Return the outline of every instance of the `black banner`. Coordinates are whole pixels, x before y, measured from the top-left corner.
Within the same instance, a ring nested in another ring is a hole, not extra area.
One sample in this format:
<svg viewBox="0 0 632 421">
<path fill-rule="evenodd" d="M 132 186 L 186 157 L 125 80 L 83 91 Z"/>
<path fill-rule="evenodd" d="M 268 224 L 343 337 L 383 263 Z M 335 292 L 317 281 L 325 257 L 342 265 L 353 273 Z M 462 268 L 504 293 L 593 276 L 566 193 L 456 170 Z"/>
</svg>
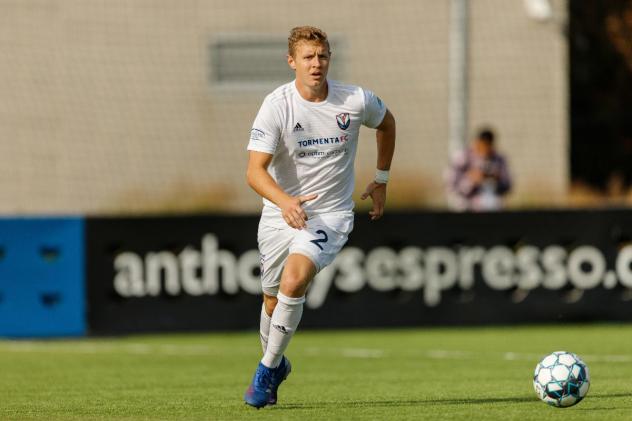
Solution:
<svg viewBox="0 0 632 421">
<path fill-rule="evenodd" d="M 510 212 L 477 214 L 431 213 L 389 213 L 380 221 L 370 222 L 367 215 L 357 215 L 354 230 L 346 246 L 331 265 L 319 273 L 308 293 L 301 327 L 371 327 L 390 326 L 492 324 L 610 320 L 632 320 L 632 212 L 620 210 L 593 211 Z M 93 218 L 87 220 L 88 325 L 92 334 L 159 331 L 216 330 L 257 328 L 260 308 L 259 256 L 256 247 L 258 217 L 222 216 L 193 216 L 189 217 Z"/>
</svg>

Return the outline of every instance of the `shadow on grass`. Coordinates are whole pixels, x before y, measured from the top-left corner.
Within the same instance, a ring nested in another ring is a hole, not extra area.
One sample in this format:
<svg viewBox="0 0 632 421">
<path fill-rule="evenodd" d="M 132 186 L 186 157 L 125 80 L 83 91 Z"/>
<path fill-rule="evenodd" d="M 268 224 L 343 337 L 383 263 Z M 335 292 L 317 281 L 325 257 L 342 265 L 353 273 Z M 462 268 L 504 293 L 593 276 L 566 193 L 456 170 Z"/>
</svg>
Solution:
<svg viewBox="0 0 632 421">
<path fill-rule="evenodd" d="M 497 398 L 457 399 L 426 399 L 404 400 L 372 400 L 350 401 L 320 402 L 317 404 L 302 404 L 298 403 L 294 404 L 284 404 L 275 408 L 282 409 L 305 409 L 331 407 L 341 408 L 342 407 L 350 408 L 359 407 L 394 407 L 415 406 L 448 405 L 488 404 L 505 402 L 508 403 L 514 403 L 533 402 L 537 398 L 517 397 L 510 398 Z"/>
<path fill-rule="evenodd" d="M 275 407 L 276 410 L 291 409 L 311 409 L 331 407 L 342 408 L 367 407 L 394 407 L 417 406 L 448 405 L 479 405 L 484 404 L 507 403 L 519 404 L 524 403 L 538 403 L 537 397 L 517 396 L 519 397 L 489 398 L 455 399 L 454 398 L 438 399 L 392 400 L 366 400 L 325 402 L 301 404 L 302 403 L 294 403 L 282 404 Z M 589 399 L 615 398 L 622 397 L 632 397 L 632 393 L 621 393 L 617 394 L 590 395 Z M 610 408 L 585 408 L 585 410 L 611 410 L 622 409 L 609 407 Z"/>
<path fill-rule="evenodd" d="M 595 398 L 599 399 L 600 398 L 632 398 L 632 393 L 619 393 L 615 394 L 603 394 L 589 395 L 585 398 L 591 400 Z M 597 407 L 599 408 L 581 406 L 576 408 L 576 410 L 587 411 L 602 411 L 617 410 L 624 409 L 621 407 Z"/>
</svg>

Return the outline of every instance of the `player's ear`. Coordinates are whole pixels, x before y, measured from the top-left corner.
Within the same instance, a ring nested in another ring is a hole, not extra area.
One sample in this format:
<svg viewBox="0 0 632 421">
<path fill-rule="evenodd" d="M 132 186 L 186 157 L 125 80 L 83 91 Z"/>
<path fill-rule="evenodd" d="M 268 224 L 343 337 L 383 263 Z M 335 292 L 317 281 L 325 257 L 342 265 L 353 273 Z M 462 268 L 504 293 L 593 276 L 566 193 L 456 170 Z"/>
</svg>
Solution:
<svg viewBox="0 0 632 421">
<path fill-rule="evenodd" d="M 288 53 L 287 58 L 287 60 L 288 64 L 292 70 L 296 70 L 296 66 L 294 58 L 290 55 Z"/>
</svg>

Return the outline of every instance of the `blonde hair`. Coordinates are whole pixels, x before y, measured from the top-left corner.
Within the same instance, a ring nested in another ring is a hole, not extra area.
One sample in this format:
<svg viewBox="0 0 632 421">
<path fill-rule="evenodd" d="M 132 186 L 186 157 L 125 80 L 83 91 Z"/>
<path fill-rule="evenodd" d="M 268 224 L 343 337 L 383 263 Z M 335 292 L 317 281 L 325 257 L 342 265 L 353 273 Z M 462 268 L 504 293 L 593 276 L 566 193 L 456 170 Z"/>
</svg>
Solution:
<svg viewBox="0 0 632 421">
<path fill-rule="evenodd" d="M 310 26 L 300 26 L 292 29 L 288 38 L 288 52 L 290 56 L 294 57 L 296 46 L 299 42 L 304 41 L 321 43 L 326 45 L 329 52 L 330 47 L 327 35 L 324 31 L 318 28 Z"/>
</svg>

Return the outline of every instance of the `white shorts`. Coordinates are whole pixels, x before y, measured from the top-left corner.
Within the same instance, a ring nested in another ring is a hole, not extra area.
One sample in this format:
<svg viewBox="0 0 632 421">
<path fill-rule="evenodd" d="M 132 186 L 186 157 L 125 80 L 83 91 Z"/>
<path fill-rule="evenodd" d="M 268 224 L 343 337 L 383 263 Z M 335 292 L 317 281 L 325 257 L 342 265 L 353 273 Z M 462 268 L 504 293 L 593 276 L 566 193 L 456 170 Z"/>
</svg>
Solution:
<svg viewBox="0 0 632 421">
<path fill-rule="evenodd" d="M 347 241 L 349 235 L 353 228 L 354 216 L 350 211 L 343 213 L 334 213 L 312 216 L 307 222 L 307 228 L 299 230 L 287 226 L 283 228 L 276 228 L 265 224 L 264 220 L 260 221 L 258 231 L 258 243 L 261 260 L 261 276 L 263 292 L 267 295 L 276 296 L 279 288 L 282 271 L 289 254 L 300 254 L 309 258 L 315 264 L 317 273 L 331 263 Z"/>
</svg>

